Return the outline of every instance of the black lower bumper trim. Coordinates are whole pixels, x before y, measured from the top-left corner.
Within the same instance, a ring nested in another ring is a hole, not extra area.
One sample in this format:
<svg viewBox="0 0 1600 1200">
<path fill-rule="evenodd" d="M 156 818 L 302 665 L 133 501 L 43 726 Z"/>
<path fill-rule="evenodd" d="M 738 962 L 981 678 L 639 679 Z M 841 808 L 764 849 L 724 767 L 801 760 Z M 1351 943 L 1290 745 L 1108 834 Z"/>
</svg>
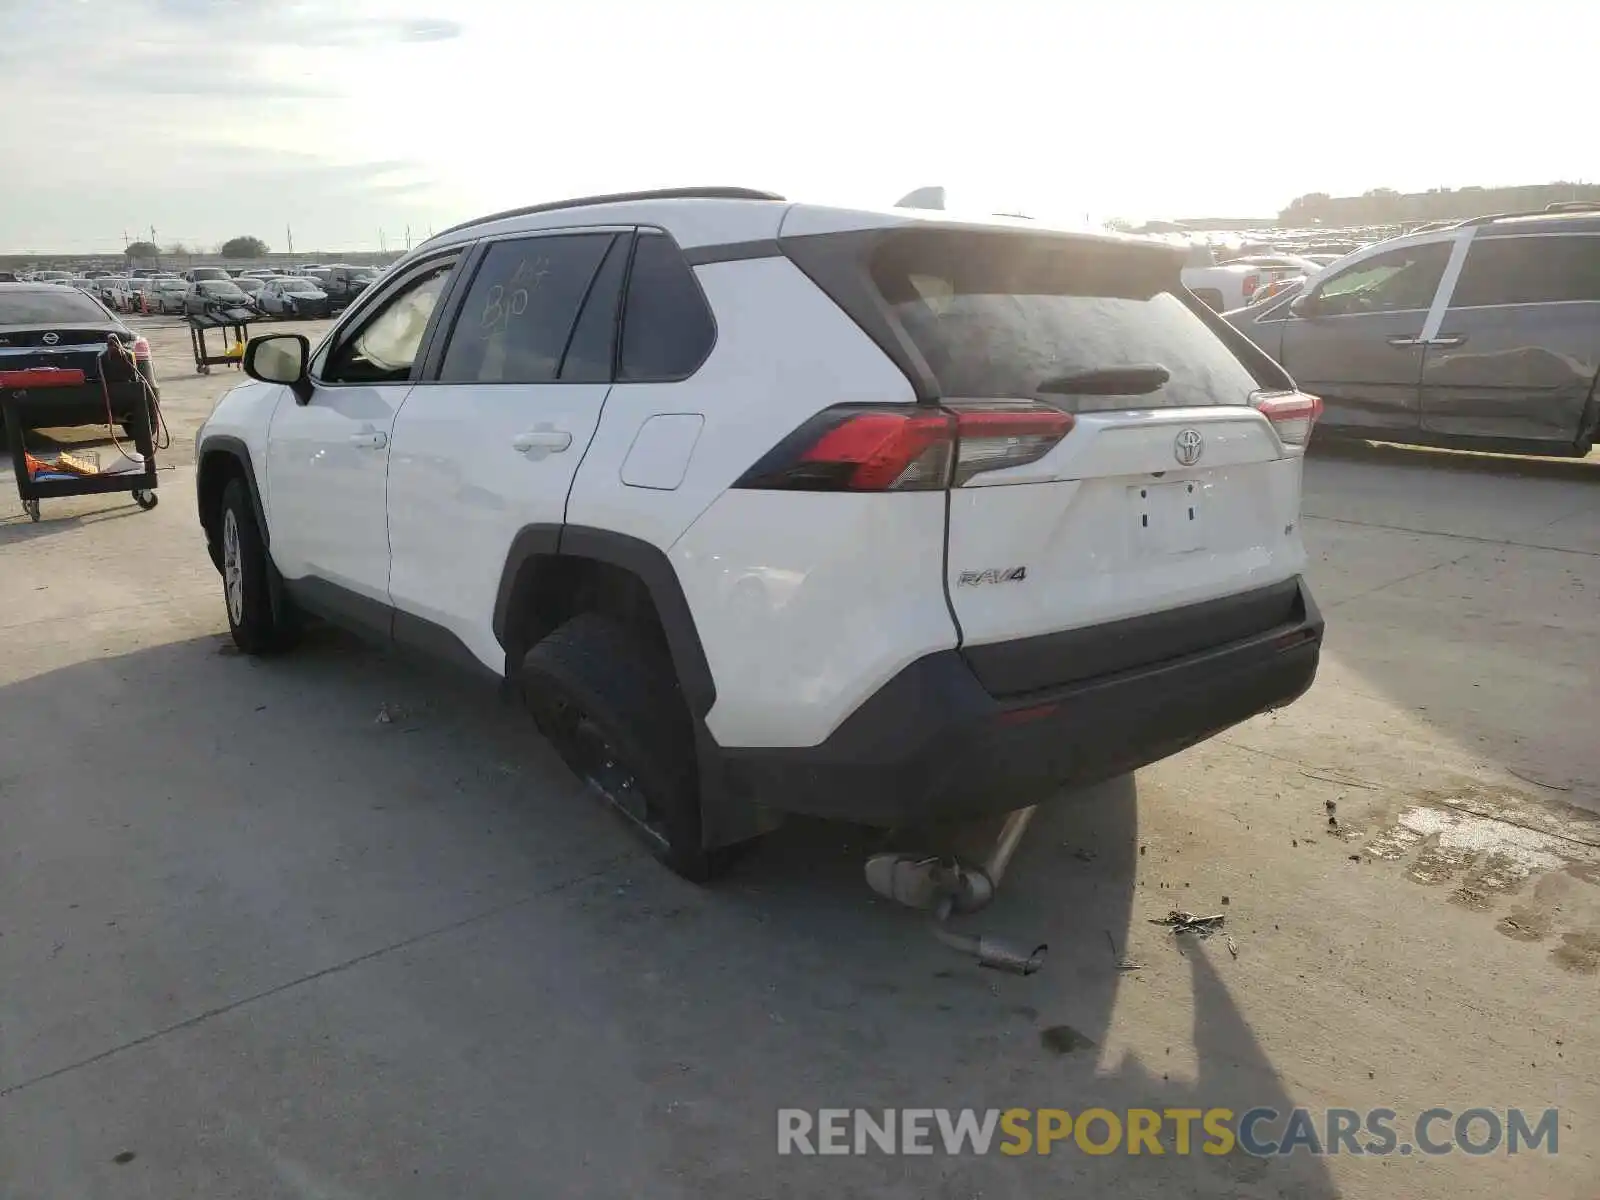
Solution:
<svg viewBox="0 0 1600 1200">
<path fill-rule="evenodd" d="M 1291 703 L 1311 686 L 1318 666 L 1323 621 L 1302 581 L 1291 619 L 1272 628 L 1156 663 L 1004 699 L 989 694 L 959 650 L 937 652 L 908 665 L 817 747 L 721 750 L 720 775 L 729 794 L 773 809 L 889 826 L 1001 813 L 1046 799 L 1063 788 L 1088 786 L 1161 759 L 1256 714 Z"/>
</svg>

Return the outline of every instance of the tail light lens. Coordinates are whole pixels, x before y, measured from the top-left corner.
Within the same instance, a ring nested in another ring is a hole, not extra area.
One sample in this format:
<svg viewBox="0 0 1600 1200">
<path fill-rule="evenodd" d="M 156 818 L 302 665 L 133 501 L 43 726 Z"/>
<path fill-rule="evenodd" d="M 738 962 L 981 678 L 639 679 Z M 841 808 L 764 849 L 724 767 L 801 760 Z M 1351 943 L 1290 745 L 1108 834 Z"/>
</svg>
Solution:
<svg viewBox="0 0 1600 1200">
<path fill-rule="evenodd" d="M 1044 404 L 1021 403 L 1013 405 L 964 406 L 945 409 L 903 407 L 885 408 L 843 405 L 828 409 L 808 421 L 755 464 L 734 486 L 741 488 L 865 492 L 936 490 L 961 485 L 979 473 L 1031 463 L 1042 457 L 1073 428 L 1073 416 Z"/>
<path fill-rule="evenodd" d="M 1242 294 L 1247 302 L 1251 299 L 1260 282 L 1260 274 L 1252 273 L 1244 276 L 1242 288 Z"/>
<path fill-rule="evenodd" d="M 1285 446 L 1305 447 L 1309 442 L 1314 425 L 1322 410 L 1322 401 L 1318 396 L 1297 392 L 1254 393 L 1251 404 L 1268 418 Z"/>
<path fill-rule="evenodd" d="M 147 339 L 141 336 L 136 338 L 132 344 L 132 352 L 136 361 L 148 363 L 151 359 L 151 346 Z"/>
</svg>

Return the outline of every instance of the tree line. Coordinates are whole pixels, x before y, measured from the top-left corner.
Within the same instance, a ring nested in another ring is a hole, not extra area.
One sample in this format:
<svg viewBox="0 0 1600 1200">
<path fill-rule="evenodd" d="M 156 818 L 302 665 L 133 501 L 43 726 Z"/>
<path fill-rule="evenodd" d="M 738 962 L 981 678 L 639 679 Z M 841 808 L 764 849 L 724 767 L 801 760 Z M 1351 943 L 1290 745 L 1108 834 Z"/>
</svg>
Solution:
<svg viewBox="0 0 1600 1200">
<path fill-rule="evenodd" d="M 271 251 L 265 240 L 249 235 L 241 235 L 225 241 L 217 248 L 216 253 L 224 258 L 253 259 L 264 257 Z M 189 248 L 181 244 L 174 244 L 164 251 L 154 243 L 146 241 L 137 241 L 127 246 L 124 252 L 129 261 L 155 259 L 163 256 L 180 257 L 190 254 Z"/>
<path fill-rule="evenodd" d="M 1319 192 L 1299 196 L 1279 213 L 1279 224 L 1291 228 L 1317 224 L 1333 226 L 1388 225 L 1451 219 L 1463 219 L 1498 212 L 1537 211 L 1555 203 L 1590 202 L 1600 204 L 1600 184 L 1560 182 L 1516 187 L 1467 187 L 1456 189 L 1441 188 L 1406 194 L 1387 188 L 1372 189 L 1359 196 L 1335 197 Z"/>
</svg>

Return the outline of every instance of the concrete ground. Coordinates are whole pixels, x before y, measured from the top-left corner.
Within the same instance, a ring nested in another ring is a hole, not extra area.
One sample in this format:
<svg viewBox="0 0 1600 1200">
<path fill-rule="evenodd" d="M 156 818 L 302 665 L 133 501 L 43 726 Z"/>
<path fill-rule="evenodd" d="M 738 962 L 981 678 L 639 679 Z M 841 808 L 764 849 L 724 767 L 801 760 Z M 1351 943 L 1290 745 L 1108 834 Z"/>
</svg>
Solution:
<svg viewBox="0 0 1600 1200">
<path fill-rule="evenodd" d="M 322 631 L 281 661 L 236 656 L 193 513 L 192 432 L 228 379 L 187 375 L 182 328 L 150 320 L 173 432 L 157 510 L 142 514 L 122 496 L 51 502 L 34 526 L 0 485 L 0 1189 L 8 1198 L 700 1196 L 1042 1197 L 1593 1197 L 1600 1099 L 1600 754 L 1595 747 L 1600 698 L 1600 462 L 1527 462 L 1381 447 L 1317 456 L 1307 468 L 1306 529 L 1328 631 L 1322 676 L 1306 699 L 1118 783 L 1063 800 L 1036 824 L 984 929 L 1052 943 L 1046 970 L 1027 980 L 982 973 L 933 943 L 913 915 L 870 897 L 859 872 L 874 835 L 845 826 L 800 822 L 771 837 L 722 885 L 699 890 L 658 870 L 561 768 L 518 712 L 470 684 Z M 1090 1156 L 1066 1144 L 1047 1157 L 778 1158 L 777 1108 L 858 1107 L 1391 1107 L 1405 1123 L 1429 1107 L 1560 1108 L 1559 1154 L 1421 1157 Z M 1226 932 L 1201 942 L 1150 923 L 1174 908 L 1226 913 Z"/>
</svg>

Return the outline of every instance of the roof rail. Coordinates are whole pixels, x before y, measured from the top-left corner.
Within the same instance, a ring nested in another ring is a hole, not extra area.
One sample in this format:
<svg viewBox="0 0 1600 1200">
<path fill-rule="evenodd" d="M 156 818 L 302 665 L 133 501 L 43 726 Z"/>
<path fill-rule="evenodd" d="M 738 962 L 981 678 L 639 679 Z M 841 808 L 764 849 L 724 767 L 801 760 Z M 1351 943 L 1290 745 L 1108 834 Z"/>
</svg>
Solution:
<svg viewBox="0 0 1600 1200">
<path fill-rule="evenodd" d="M 1600 203 L 1574 201 L 1553 203 L 1541 209 L 1534 209 L 1488 214 L 1460 221 L 1452 228 L 1462 228 L 1480 226 L 1507 219 L 1556 215 L 1565 213 L 1600 212 Z"/>
<path fill-rule="evenodd" d="M 783 201 L 786 197 L 770 192 L 733 186 L 701 186 L 657 189 L 597 195 L 543 203 L 498 212 L 454 225 L 434 235 L 430 242 L 461 230 L 501 220 L 544 212 L 632 201 L 686 199 L 717 199 Z"/>
</svg>

